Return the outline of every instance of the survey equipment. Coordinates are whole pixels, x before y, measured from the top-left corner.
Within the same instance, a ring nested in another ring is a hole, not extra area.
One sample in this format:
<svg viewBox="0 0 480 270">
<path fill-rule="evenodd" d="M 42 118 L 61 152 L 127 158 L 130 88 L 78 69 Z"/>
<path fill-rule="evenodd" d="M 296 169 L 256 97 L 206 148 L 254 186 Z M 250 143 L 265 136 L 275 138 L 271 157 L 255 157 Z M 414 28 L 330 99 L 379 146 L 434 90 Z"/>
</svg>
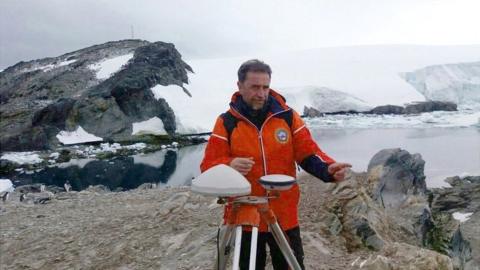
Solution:
<svg viewBox="0 0 480 270">
<path fill-rule="evenodd" d="M 269 199 L 278 197 L 281 191 L 290 189 L 296 181 L 293 177 L 287 175 L 275 174 L 262 176 L 258 181 L 267 191 L 267 196 L 251 196 L 251 187 L 250 183 L 244 176 L 234 169 L 229 166 L 221 164 L 211 168 L 192 180 L 191 191 L 202 195 L 218 197 L 220 202 L 231 205 L 232 213 L 219 230 L 219 236 L 217 240 L 218 251 L 216 265 L 216 269 L 221 270 L 225 269 L 230 255 L 230 246 L 234 246 L 234 255 L 232 265 L 232 270 L 238 270 L 239 266 L 242 232 L 244 227 L 250 227 L 252 232 L 250 250 L 250 254 L 249 269 L 255 269 L 258 234 L 258 229 L 261 219 L 267 224 L 269 229 L 278 245 L 291 269 L 297 270 L 301 269 L 275 216 L 269 205 Z"/>
</svg>

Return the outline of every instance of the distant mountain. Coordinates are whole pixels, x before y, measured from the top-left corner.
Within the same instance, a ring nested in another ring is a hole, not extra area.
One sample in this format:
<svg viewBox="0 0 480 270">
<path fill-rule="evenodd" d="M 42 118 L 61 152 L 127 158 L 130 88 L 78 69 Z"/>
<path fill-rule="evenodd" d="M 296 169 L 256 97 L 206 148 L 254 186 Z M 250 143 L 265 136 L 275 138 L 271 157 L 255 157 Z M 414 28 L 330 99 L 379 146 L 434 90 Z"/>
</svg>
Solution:
<svg viewBox="0 0 480 270">
<path fill-rule="evenodd" d="M 361 99 L 344 92 L 327 88 L 327 87 L 306 86 L 304 87 L 296 87 L 281 89 L 280 90 L 286 94 L 284 95 L 289 105 L 301 114 L 304 112 L 304 107 L 314 108 L 316 111 L 323 112 L 356 111 L 368 111 L 373 107 Z"/>
<path fill-rule="evenodd" d="M 59 56 L 18 63 L 0 72 L 0 146 L 2 151 L 16 151 L 51 148 L 63 143 L 73 143 L 99 140 L 116 141 L 135 140 L 135 132 L 143 135 L 142 122 L 156 123 L 156 134 L 169 136 L 176 132 L 176 117 L 172 109 L 162 97 L 154 94 L 151 88 L 158 86 L 177 86 L 171 91 L 178 91 L 187 98 L 188 91 L 182 86 L 188 82 L 187 71 L 193 72 L 190 66 L 185 63 L 173 44 L 161 42 L 151 42 L 140 40 L 122 40 L 97 45 Z"/>
<path fill-rule="evenodd" d="M 448 101 L 453 102 L 461 106 L 480 107 L 480 62 L 449 64 L 428 66 L 414 71 L 401 74 L 402 77 L 429 100 L 440 101 Z"/>
</svg>

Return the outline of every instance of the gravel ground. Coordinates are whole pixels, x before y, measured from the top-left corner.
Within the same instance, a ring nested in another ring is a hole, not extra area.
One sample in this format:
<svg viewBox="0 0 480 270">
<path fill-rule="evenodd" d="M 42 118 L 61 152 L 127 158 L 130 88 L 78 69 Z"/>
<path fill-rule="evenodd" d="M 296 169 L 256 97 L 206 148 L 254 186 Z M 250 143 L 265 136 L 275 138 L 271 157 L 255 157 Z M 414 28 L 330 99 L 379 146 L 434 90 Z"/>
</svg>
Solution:
<svg viewBox="0 0 480 270">
<path fill-rule="evenodd" d="M 9 201 L 0 204 L 0 269 L 212 269 L 216 251 L 216 232 L 222 216 L 222 206 L 216 204 L 216 199 L 193 194 L 186 188 L 134 190 L 114 193 L 90 191 L 58 193 L 54 199 L 45 204 L 20 203 L 14 194 Z M 302 236 L 306 255 L 305 262 L 307 269 L 349 269 L 352 262 L 358 258 L 363 259 L 374 253 L 366 250 L 348 252 L 343 237 L 333 236 L 323 219 L 329 213 L 323 208 L 333 184 L 323 184 L 318 180 L 304 176 L 299 181 L 302 192 L 300 210 Z"/>
</svg>

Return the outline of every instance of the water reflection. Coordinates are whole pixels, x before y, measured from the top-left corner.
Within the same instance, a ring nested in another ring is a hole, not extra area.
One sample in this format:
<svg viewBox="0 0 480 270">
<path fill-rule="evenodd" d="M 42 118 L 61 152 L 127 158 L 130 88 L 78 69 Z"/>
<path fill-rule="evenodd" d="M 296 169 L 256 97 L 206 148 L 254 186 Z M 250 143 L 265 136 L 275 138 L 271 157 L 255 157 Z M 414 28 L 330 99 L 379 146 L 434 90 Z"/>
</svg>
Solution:
<svg viewBox="0 0 480 270">
<path fill-rule="evenodd" d="M 76 161 L 70 166 L 64 166 L 48 167 L 38 173 L 30 174 L 20 174 L 16 180 L 20 180 L 22 184 L 31 183 L 44 183 L 47 185 L 63 186 L 66 180 L 70 181 L 73 190 L 82 190 L 86 188 L 90 185 L 104 185 L 108 187 L 112 190 L 122 189 L 123 190 L 135 188 L 144 183 L 151 182 L 166 183 L 176 168 L 177 156 L 177 152 L 173 151 L 167 151 L 162 153 L 163 161 L 160 166 L 156 167 L 140 163 L 135 163 L 135 157 L 118 157 L 111 160 L 91 160 L 82 166 L 75 165 Z"/>
<path fill-rule="evenodd" d="M 176 186 L 183 185 L 189 185 L 192 178 L 199 174 L 199 163 L 203 153 L 204 145 L 197 145 L 199 146 L 186 147 L 179 150 L 163 150 L 152 153 L 118 157 L 108 160 L 85 159 L 77 160 L 72 160 L 69 162 L 46 168 L 38 172 L 31 174 L 24 173 L 11 177 L 16 185 L 35 183 L 43 183 L 47 185 L 54 185 L 62 187 L 66 180 L 70 181 L 73 190 L 82 190 L 86 188 L 90 185 L 103 185 L 108 187 L 112 190 L 126 190 L 135 188 L 144 183 L 156 183 L 161 186 L 164 185 Z"/>
<path fill-rule="evenodd" d="M 339 161 L 347 161 L 353 164 L 354 171 L 366 171 L 369 160 L 381 149 L 399 147 L 413 153 L 420 153 L 426 162 L 425 169 L 426 180 L 429 187 L 436 187 L 446 185 L 443 181 L 446 177 L 466 173 L 473 175 L 480 175 L 480 129 L 474 128 L 446 129 L 441 128 L 429 129 L 348 129 L 322 130 L 312 128 L 312 135 L 323 150 Z M 62 187 L 66 180 L 70 181 L 74 190 L 80 190 L 92 185 L 102 184 L 108 186 L 111 190 L 136 188 L 143 183 L 150 182 L 172 186 L 190 185 L 192 178 L 200 174 L 199 165 L 203 156 L 205 144 L 185 147 L 178 150 L 160 151 L 152 153 L 135 155 L 128 157 L 120 157 L 110 160 L 94 160 L 90 159 L 74 160 L 48 168 L 34 174 L 22 174 L 8 177 L 18 186 L 18 179 L 22 184 L 40 182 L 50 185 L 57 185 Z"/>
</svg>

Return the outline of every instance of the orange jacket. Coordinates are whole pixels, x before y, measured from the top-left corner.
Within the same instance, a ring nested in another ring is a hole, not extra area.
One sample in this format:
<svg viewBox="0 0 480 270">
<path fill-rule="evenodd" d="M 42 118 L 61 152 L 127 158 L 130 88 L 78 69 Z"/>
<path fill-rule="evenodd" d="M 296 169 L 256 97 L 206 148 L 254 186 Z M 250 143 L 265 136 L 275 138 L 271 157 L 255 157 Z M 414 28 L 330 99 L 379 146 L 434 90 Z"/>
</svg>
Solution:
<svg viewBox="0 0 480 270">
<path fill-rule="evenodd" d="M 218 117 L 205 151 L 205 155 L 200 167 L 202 172 L 216 165 L 221 164 L 229 165 L 232 159 L 236 157 L 253 157 L 255 163 L 251 170 L 246 176 L 251 184 L 252 196 L 259 196 L 266 195 L 266 190 L 257 182 L 261 176 L 269 174 L 283 174 L 296 177 L 296 163 L 300 164 L 305 159 L 310 156 L 315 155 L 328 165 L 335 161 L 323 152 L 314 141 L 299 114 L 287 106 L 283 97 L 271 89 L 270 94 L 273 98 L 274 104 L 270 106 L 267 116 L 260 129 L 239 112 L 235 105 L 240 93 L 236 92 L 232 97 L 229 111 L 238 121 L 235 127 L 229 135 L 226 129 L 222 115 Z M 275 214 L 282 229 L 287 230 L 298 226 L 299 186 L 295 183 L 291 189 L 280 192 L 280 197 L 270 200 L 270 206 Z M 281 115 L 287 113 L 292 113 L 290 126 Z M 265 223 L 261 222 L 259 229 L 262 232 L 268 231 Z M 224 217 L 226 221 L 231 210 L 226 206 Z"/>
</svg>

